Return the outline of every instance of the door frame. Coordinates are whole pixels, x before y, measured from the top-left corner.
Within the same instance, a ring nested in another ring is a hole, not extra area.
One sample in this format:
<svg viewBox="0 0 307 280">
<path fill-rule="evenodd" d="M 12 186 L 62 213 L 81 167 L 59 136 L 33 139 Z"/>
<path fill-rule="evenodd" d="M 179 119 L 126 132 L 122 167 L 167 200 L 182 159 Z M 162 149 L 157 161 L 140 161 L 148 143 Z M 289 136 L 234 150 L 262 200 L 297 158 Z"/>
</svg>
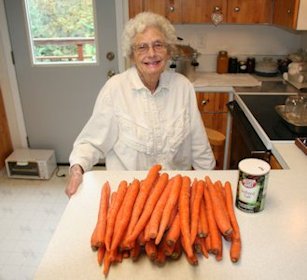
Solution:
<svg viewBox="0 0 307 280">
<path fill-rule="evenodd" d="M 13 149 L 22 148 L 28 148 L 27 139 L 27 135 L 20 97 L 14 64 L 12 62 L 11 52 L 12 48 L 10 43 L 10 39 L 4 5 L 4 0 L 0 0 L 0 23 L 1 27 L 0 34 L 0 84 L 1 86 L 4 104 L 7 116 L 9 129 L 13 147 Z M 125 23 L 128 19 L 128 0 L 115 0 L 116 16 L 116 22 L 117 38 L 120 43 L 121 41 L 121 34 Z M 119 43 L 117 47 L 118 63 L 118 68 L 121 73 L 125 68 L 125 61 L 122 55 L 121 47 Z"/>
</svg>

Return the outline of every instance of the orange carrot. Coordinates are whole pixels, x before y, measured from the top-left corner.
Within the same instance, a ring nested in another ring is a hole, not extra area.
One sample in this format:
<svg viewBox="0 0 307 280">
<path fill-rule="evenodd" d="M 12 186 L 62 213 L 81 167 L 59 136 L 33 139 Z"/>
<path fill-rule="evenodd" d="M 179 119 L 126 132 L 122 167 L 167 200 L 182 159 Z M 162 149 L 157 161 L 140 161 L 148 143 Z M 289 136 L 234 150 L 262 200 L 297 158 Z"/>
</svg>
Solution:
<svg viewBox="0 0 307 280">
<path fill-rule="evenodd" d="M 203 197 L 204 187 L 204 181 L 202 180 L 198 180 L 196 186 L 195 191 L 195 195 L 194 200 L 192 205 L 191 214 L 191 239 L 190 241 L 192 245 L 197 235 L 198 230 L 199 214 L 201 201 Z"/>
<path fill-rule="evenodd" d="M 169 222 L 172 211 L 174 207 L 176 207 L 178 200 L 181 188 L 182 182 L 182 176 L 178 174 L 174 178 L 174 183 L 172 184 L 170 193 L 164 209 L 163 212 L 157 236 L 155 240 L 155 244 L 159 244 L 161 240 Z"/>
<path fill-rule="evenodd" d="M 109 201 L 110 193 L 111 191 L 110 186 L 108 181 L 106 181 L 102 187 L 101 190 L 100 202 L 99 204 L 98 217 L 96 225 L 91 238 L 91 245 L 93 249 L 96 248 L 104 246 L 105 233 L 106 229 L 106 224 L 107 216 Z"/>
<path fill-rule="evenodd" d="M 145 243 L 145 250 L 146 254 L 149 258 L 150 260 L 154 261 L 157 255 L 157 246 L 155 244 L 154 240 L 153 239 L 149 240 L 149 241 Z"/>
<path fill-rule="evenodd" d="M 202 197 L 200 205 L 199 218 L 199 228 L 198 233 L 199 237 L 206 237 L 208 234 L 208 224 L 206 215 L 205 204 L 204 198 Z"/>
<path fill-rule="evenodd" d="M 170 179 L 168 183 L 160 197 L 153 211 L 147 226 L 148 226 L 147 231 L 145 231 L 145 240 L 148 241 L 151 237 L 151 239 L 155 239 L 157 235 L 160 222 L 163 212 L 163 208 L 164 210 L 171 188 L 171 184 L 173 184 L 173 179 Z"/>
<path fill-rule="evenodd" d="M 210 248 L 210 252 L 211 252 L 215 255 L 217 255 L 220 251 L 221 250 L 220 245 L 220 234 L 215 220 L 213 211 L 213 207 L 207 184 L 205 186 L 204 191 L 204 195 L 206 210 L 208 224 L 209 228 L 210 244 L 211 244 Z"/>
<path fill-rule="evenodd" d="M 186 255 L 186 257 L 188 261 L 191 265 L 196 265 L 198 264 L 198 260 L 196 255 L 193 250 L 192 253 L 190 256 L 187 254 Z M 181 243 L 182 247 L 186 253 L 187 251 L 187 246 L 191 246 L 191 244 L 187 244 L 186 240 L 182 238 L 184 237 L 182 235 L 181 237 Z"/>
<path fill-rule="evenodd" d="M 233 229 L 233 233 L 231 237 L 231 241 L 230 256 L 232 262 L 236 262 L 240 259 L 241 251 L 241 246 L 242 246 L 241 242 L 241 238 L 240 231 L 233 205 L 233 199 L 232 190 L 230 182 L 226 181 L 224 186 L 225 194 L 226 206 L 230 219 Z"/>
<path fill-rule="evenodd" d="M 110 252 L 111 251 L 106 251 L 105 253 L 103 265 L 103 272 L 105 276 L 107 276 L 109 272 L 112 261 L 111 263 Z"/>
<path fill-rule="evenodd" d="M 159 200 L 160 196 L 168 182 L 168 175 L 167 173 L 163 173 L 159 178 L 153 190 L 147 200 L 144 208 L 143 211 L 130 236 L 128 236 L 128 242 L 133 242 L 144 229 L 154 209 L 156 204 Z"/>
<path fill-rule="evenodd" d="M 140 190 L 134 205 L 133 208 L 132 214 L 127 231 L 127 237 L 123 242 L 122 246 L 128 249 L 132 248 L 131 247 L 131 244 L 129 244 L 128 240 L 127 240 L 132 233 L 137 223 L 142 212 L 148 197 L 150 193 L 155 182 L 159 176 L 159 171 L 161 170 L 162 166 L 158 164 L 151 167 L 147 174 L 147 176 L 144 181 L 141 182 L 141 185 Z"/>
<path fill-rule="evenodd" d="M 184 249 L 186 250 L 186 254 L 190 257 L 194 256 L 193 255 L 193 252 L 191 244 L 190 229 L 190 186 L 191 182 L 189 177 L 185 176 L 182 179 L 182 186 L 180 194 L 179 203 L 179 211 L 180 225 L 182 240 L 185 244 Z"/>
<path fill-rule="evenodd" d="M 218 186 L 216 186 L 212 183 L 211 179 L 207 176 L 205 178 L 207 186 L 208 186 L 209 193 L 212 203 L 213 211 L 215 220 L 218 227 L 221 233 L 226 236 L 232 233 L 232 229 L 230 221 L 226 208 L 226 205 L 221 193 L 218 189 Z M 217 181 L 216 184 L 220 184 L 220 181 Z"/>
<path fill-rule="evenodd" d="M 132 249 L 130 251 L 130 256 L 133 261 L 137 261 L 141 253 L 141 245 L 137 242 L 136 242 Z"/>
<path fill-rule="evenodd" d="M 194 179 L 191 186 L 190 193 L 190 219 L 191 219 L 193 204 L 195 198 L 196 190 L 198 180 L 199 179 L 195 178 Z"/>
<path fill-rule="evenodd" d="M 135 200 L 139 191 L 140 183 L 138 179 L 134 179 L 130 186 L 128 188 L 125 195 L 124 200 L 123 199 L 121 210 L 122 208 L 122 215 L 118 215 L 116 219 L 116 221 L 114 233 L 112 239 L 111 247 L 111 251 L 115 251 L 120 243 L 128 226 L 132 211 Z M 117 228 L 116 229 L 116 224 L 118 224 Z"/>
<path fill-rule="evenodd" d="M 106 247 L 102 246 L 98 248 L 97 255 L 97 260 L 99 265 L 102 265 L 105 252 L 105 248 Z"/>
<path fill-rule="evenodd" d="M 181 240 L 179 239 L 181 239 L 180 237 L 174 245 L 174 248 L 172 253 L 170 257 L 171 257 L 171 259 L 175 260 L 179 259 L 182 253 L 182 251 Z"/>
<path fill-rule="evenodd" d="M 164 242 L 158 246 L 157 254 L 155 259 L 155 263 L 159 265 L 160 266 L 164 265 L 166 261 L 167 256 L 165 255 L 164 246 L 165 242 Z"/>
<path fill-rule="evenodd" d="M 209 254 L 208 256 L 208 250 L 206 245 L 206 241 L 205 239 L 207 238 L 200 238 L 200 245 L 201 253 L 202 253 L 204 257 L 208 258 Z"/>
<path fill-rule="evenodd" d="M 180 236 L 180 220 L 179 213 L 178 210 L 174 220 L 166 234 L 165 241 L 166 239 L 166 243 L 170 246 L 174 245 Z"/>
<path fill-rule="evenodd" d="M 113 205 L 111 204 L 110 210 L 107 219 L 107 224 L 105 237 L 105 241 L 106 249 L 109 251 L 111 249 L 111 245 L 112 237 L 114 232 L 114 228 L 116 220 L 116 217 L 123 201 L 128 187 L 127 181 L 123 180 L 119 184 L 116 196 Z"/>
</svg>

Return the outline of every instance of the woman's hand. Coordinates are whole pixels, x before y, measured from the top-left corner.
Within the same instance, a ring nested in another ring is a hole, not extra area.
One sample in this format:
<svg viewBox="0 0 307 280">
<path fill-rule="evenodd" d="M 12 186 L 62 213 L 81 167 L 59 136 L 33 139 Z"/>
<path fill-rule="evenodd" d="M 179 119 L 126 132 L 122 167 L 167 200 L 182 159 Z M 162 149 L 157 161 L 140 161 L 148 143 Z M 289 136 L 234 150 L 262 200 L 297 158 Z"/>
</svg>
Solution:
<svg viewBox="0 0 307 280">
<path fill-rule="evenodd" d="M 70 169 L 69 176 L 69 180 L 65 190 L 66 195 L 70 198 L 73 194 L 75 194 L 78 189 L 78 188 L 82 181 L 83 175 L 83 170 L 81 166 L 77 164 L 75 165 L 73 165 Z"/>
</svg>

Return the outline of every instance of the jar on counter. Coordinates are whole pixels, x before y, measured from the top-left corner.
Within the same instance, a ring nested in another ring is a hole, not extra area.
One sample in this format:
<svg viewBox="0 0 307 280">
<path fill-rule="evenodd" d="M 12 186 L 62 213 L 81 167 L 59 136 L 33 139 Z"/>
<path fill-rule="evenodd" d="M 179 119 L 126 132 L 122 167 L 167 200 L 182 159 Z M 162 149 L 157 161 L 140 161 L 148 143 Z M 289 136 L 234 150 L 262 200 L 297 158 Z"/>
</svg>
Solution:
<svg viewBox="0 0 307 280">
<path fill-rule="evenodd" d="M 247 73 L 254 73 L 255 71 L 255 59 L 254 57 L 250 57 L 248 58 L 247 59 L 246 63 L 247 69 Z"/>
<path fill-rule="evenodd" d="M 247 66 L 246 61 L 241 60 L 240 62 L 239 60 L 238 72 L 241 73 L 247 73 Z"/>
<path fill-rule="evenodd" d="M 230 57 L 229 59 L 228 68 L 228 72 L 231 73 L 237 73 L 238 71 L 238 58 L 236 57 Z"/>
<path fill-rule="evenodd" d="M 229 72 L 228 71 L 228 55 L 227 51 L 219 51 L 219 53 L 217 57 L 217 73 L 221 74 Z"/>
</svg>

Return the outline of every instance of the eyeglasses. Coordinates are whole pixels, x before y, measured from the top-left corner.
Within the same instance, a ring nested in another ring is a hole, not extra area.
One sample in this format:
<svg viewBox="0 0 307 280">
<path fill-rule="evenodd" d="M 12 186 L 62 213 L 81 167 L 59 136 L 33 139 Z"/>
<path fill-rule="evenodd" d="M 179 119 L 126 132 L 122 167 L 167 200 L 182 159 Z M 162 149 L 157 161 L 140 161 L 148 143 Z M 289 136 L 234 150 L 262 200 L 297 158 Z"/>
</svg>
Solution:
<svg viewBox="0 0 307 280">
<path fill-rule="evenodd" d="M 132 47 L 135 52 L 140 54 L 144 54 L 148 52 L 150 48 L 150 47 L 156 52 L 161 52 L 165 50 L 168 46 L 168 44 L 158 41 L 156 41 L 150 44 L 146 43 L 137 44 Z"/>
</svg>

